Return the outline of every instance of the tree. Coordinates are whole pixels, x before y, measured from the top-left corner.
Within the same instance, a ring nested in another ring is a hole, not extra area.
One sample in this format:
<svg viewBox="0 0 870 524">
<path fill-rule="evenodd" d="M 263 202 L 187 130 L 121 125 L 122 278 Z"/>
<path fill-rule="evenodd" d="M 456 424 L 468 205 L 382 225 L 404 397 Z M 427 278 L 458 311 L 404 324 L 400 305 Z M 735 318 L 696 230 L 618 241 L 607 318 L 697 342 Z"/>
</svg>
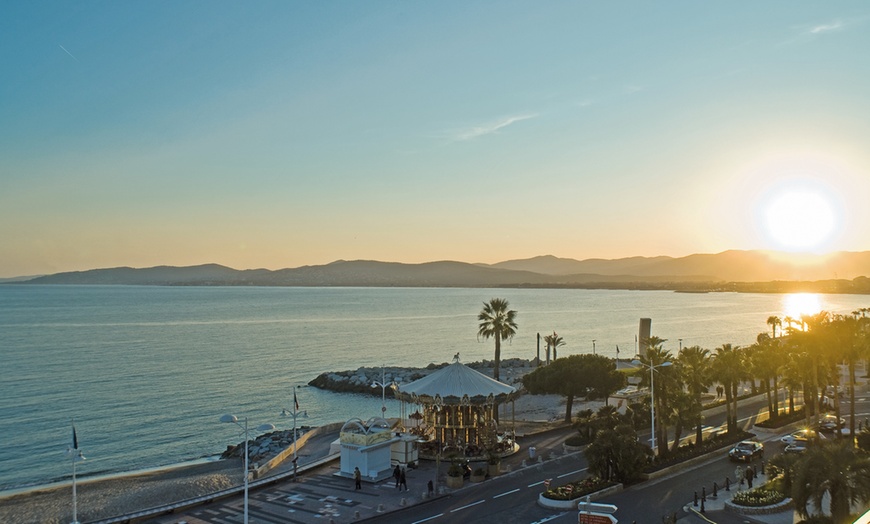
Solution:
<svg viewBox="0 0 870 524">
<path fill-rule="evenodd" d="M 772 330 L 772 339 L 776 339 L 776 327 L 782 327 L 782 320 L 777 316 L 771 316 L 767 319 L 766 323 L 771 326 Z"/>
<path fill-rule="evenodd" d="M 620 482 L 629 482 L 638 478 L 643 468 L 650 461 L 652 454 L 650 448 L 638 442 L 638 437 L 636 432 L 629 423 L 623 422 L 612 428 L 606 428 L 599 431 L 593 441 L 584 452 L 591 473 L 605 480 L 614 480 Z"/>
<path fill-rule="evenodd" d="M 833 441 L 808 448 L 804 458 L 796 466 L 792 495 L 798 512 L 805 517 L 809 517 L 808 503 L 812 502 L 819 512 L 822 500 L 826 493 L 830 498 L 830 510 L 833 521 L 837 523 L 846 522 L 851 510 L 852 504 L 870 501 L 870 457 L 853 447 L 848 441 Z"/>
<path fill-rule="evenodd" d="M 495 342 L 493 376 L 494 380 L 500 380 L 501 341 L 510 340 L 516 334 L 517 326 L 516 320 L 517 312 L 508 309 L 509 305 L 507 299 L 493 298 L 489 302 L 485 302 L 482 310 L 478 316 L 479 325 L 478 338 L 482 336 L 485 339 L 494 338 Z"/>
<path fill-rule="evenodd" d="M 650 437 L 655 438 L 656 448 L 660 456 L 666 456 L 668 452 L 667 441 L 667 424 L 673 415 L 670 403 L 671 392 L 680 388 L 679 375 L 674 366 L 662 365 L 668 362 L 673 363 L 673 355 L 662 347 L 666 340 L 653 336 L 645 340 L 646 353 L 639 358 L 644 365 L 638 372 L 641 377 L 641 385 L 650 386 L 650 368 L 652 367 L 657 377 L 653 380 L 655 388 L 652 393 L 655 403 L 655 422 L 656 434 Z"/>
<path fill-rule="evenodd" d="M 553 361 L 551 365 L 538 368 L 522 377 L 523 384 L 531 394 L 558 394 L 567 397 L 566 406 L 565 422 L 570 422 L 573 406 L 573 402 L 576 397 L 597 398 L 601 397 L 605 398 L 622 387 L 625 379 L 623 375 L 616 370 L 615 362 L 611 359 L 600 355 L 585 355 L 573 355 Z"/>
<path fill-rule="evenodd" d="M 726 405 L 727 432 L 732 434 L 737 431 L 737 386 L 746 374 L 742 366 L 742 359 L 738 347 L 727 343 L 715 349 L 715 356 L 713 364 L 713 372 L 715 377 L 723 386 L 725 393 Z"/>
<path fill-rule="evenodd" d="M 698 444 L 702 442 L 702 419 L 700 415 L 703 409 L 702 397 L 712 383 L 712 370 L 709 350 L 696 346 L 682 348 L 677 359 L 677 364 L 688 392 L 691 398 L 698 415 L 696 422 L 696 431 L 695 442 Z"/>
<path fill-rule="evenodd" d="M 547 344 L 547 363 L 550 364 L 550 349 L 552 346 L 553 354 L 553 360 L 557 359 L 557 347 L 565 345 L 563 338 L 557 335 L 555 330 L 552 335 L 548 335 L 543 338 Z"/>
</svg>

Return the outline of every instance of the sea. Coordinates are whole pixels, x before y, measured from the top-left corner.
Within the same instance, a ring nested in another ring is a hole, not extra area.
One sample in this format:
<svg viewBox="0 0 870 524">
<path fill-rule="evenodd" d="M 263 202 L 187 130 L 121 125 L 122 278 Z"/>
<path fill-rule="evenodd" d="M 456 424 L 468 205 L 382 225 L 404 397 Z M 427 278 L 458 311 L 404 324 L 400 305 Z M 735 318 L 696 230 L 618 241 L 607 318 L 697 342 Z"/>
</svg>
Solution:
<svg viewBox="0 0 870 524">
<path fill-rule="evenodd" d="M 0 285 L 0 490 L 7 493 L 70 480 L 72 467 L 68 451 L 74 422 L 79 448 L 87 459 L 76 464 L 77 477 L 104 476 L 214 458 L 228 446 L 242 441 L 238 426 L 218 423 L 225 412 L 247 418 L 251 429 L 268 422 L 282 429 L 292 427 L 292 418 L 280 416 L 283 409 L 292 409 L 294 389 L 307 418 L 297 418 L 298 425 L 315 426 L 381 414 L 380 388 L 371 395 L 334 393 L 306 386 L 319 373 L 382 366 L 424 367 L 431 363 L 450 362 L 456 353 L 464 363 L 493 358 L 493 341 L 477 338 L 477 315 L 490 298 L 505 298 L 517 313 L 518 333 L 502 347 L 502 358 L 535 358 L 538 338 L 556 331 L 565 341 L 558 355 L 592 353 L 627 358 L 634 355 L 640 317 L 652 319 L 652 334 L 667 340 L 664 347 L 676 354 L 681 346 L 698 345 L 712 350 L 721 344 L 748 345 L 762 332 L 771 332 L 766 320 L 772 315 L 797 317 L 822 310 L 845 314 L 870 304 L 870 295 L 696 293 L 653 291 L 538 289 L 88 286 L 16 285 Z M 387 398 L 387 417 L 399 415 L 400 405 Z"/>
</svg>

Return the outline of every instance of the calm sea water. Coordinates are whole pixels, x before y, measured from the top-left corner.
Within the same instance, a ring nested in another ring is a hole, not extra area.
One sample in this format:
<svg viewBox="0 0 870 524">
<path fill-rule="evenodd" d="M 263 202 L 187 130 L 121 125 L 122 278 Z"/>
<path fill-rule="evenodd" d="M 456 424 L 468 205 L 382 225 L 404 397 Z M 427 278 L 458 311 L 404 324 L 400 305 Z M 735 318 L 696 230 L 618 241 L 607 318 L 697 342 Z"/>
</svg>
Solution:
<svg viewBox="0 0 870 524">
<path fill-rule="evenodd" d="M 476 314 L 490 297 L 506 298 L 518 313 L 519 332 L 503 349 L 503 358 L 534 358 L 537 335 L 557 331 L 566 341 L 559 355 L 592 352 L 593 338 L 598 353 L 615 357 L 617 344 L 623 357 L 633 355 L 639 317 L 651 317 L 653 335 L 668 339 L 665 347 L 677 353 L 678 343 L 713 348 L 724 343 L 751 344 L 758 333 L 770 330 L 765 321 L 770 315 L 793 316 L 822 309 L 843 314 L 870 305 L 870 297 L 840 295 L 686 294 L 667 292 L 585 290 L 166 287 L 0 285 L 0 357 L 2 361 L 0 403 L 0 489 L 46 483 L 70 477 L 70 464 L 64 453 L 71 438 L 70 419 L 75 419 L 80 445 L 88 459 L 76 468 L 82 476 L 129 471 L 212 456 L 240 439 L 234 427 L 217 423 L 221 413 L 248 415 L 251 427 L 267 422 L 290 428 L 293 421 L 278 414 L 292 403 L 292 387 L 305 384 L 322 372 L 385 365 L 418 366 L 449 361 L 457 351 L 465 362 L 492 358 L 493 341 L 478 341 Z M 317 425 L 359 417 L 365 419 L 380 413 L 380 397 L 331 393 L 307 387 L 297 391 L 300 403 L 310 416 L 299 423 Z M 398 405 L 388 401 L 388 416 L 398 414 Z"/>
</svg>

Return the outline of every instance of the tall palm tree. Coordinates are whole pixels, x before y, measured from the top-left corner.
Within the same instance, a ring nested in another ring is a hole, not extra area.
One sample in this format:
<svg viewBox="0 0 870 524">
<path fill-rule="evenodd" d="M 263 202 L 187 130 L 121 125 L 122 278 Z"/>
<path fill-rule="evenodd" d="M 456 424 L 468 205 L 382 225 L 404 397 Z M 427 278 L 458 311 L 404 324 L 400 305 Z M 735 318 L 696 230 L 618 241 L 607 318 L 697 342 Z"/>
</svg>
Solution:
<svg viewBox="0 0 870 524">
<path fill-rule="evenodd" d="M 508 309 L 509 303 L 506 299 L 494 298 L 485 304 L 478 316 L 479 325 L 478 336 L 485 339 L 494 338 L 495 342 L 493 377 L 496 381 L 500 379 L 501 342 L 505 340 L 511 340 L 516 333 L 517 328 L 516 317 L 518 312 Z"/>
<path fill-rule="evenodd" d="M 551 362 L 549 356 L 550 354 L 550 349 L 552 346 L 553 356 L 554 361 L 557 357 L 557 347 L 565 345 L 563 338 L 557 335 L 555 330 L 552 335 L 548 335 L 543 338 L 547 344 L 547 363 Z"/>
<path fill-rule="evenodd" d="M 771 316 L 767 319 L 766 323 L 771 326 L 772 330 L 772 338 L 776 340 L 776 329 L 779 325 L 780 329 L 782 325 L 782 320 L 777 316 Z"/>
<path fill-rule="evenodd" d="M 726 401 L 727 433 L 737 432 L 737 387 L 741 380 L 745 377 L 746 373 L 743 367 L 742 356 L 739 350 L 739 346 L 733 346 L 729 342 L 715 349 L 715 357 L 713 366 L 715 378 L 724 386 Z"/>
<path fill-rule="evenodd" d="M 822 500 L 826 494 L 830 496 L 830 511 L 833 522 L 845 522 L 850 514 L 852 504 L 870 501 L 870 457 L 855 448 L 845 441 L 834 441 L 809 447 L 803 460 L 797 463 L 793 482 L 792 495 L 798 512 L 805 517 L 809 517 L 808 503 L 812 502 L 816 509 L 821 512 Z"/>
<path fill-rule="evenodd" d="M 655 417 L 656 435 L 651 435 L 655 440 L 659 456 L 666 456 L 668 452 L 667 441 L 667 424 L 672 409 L 669 402 L 670 392 L 674 390 L 677 385 L 677 373 L 673 366 L 661 366 L 666 362 L 673 362 L 673 355 L 662 347 L 666 339 L 652 336 L 644 340 L 645 353 L 640 360 L 645 366 L 641 372 L 641 385 L 649 386 L 650 365 L 656 375 L 654 382 L 655 387 L 652 395 L 655 401 Z"/>
<path fill-rule="evenodd" d="M 702 410 L 702 396 L 708 389 L 712 382 L 710 351 L 697 346 L 684 347 L 678 355 L 677 364 L 686 386 L 687 390 L 691 397 L 699 415 Z M 697 420 L 695 442 L 699 445 L 702 441 L 702 420 L 700 415 Z"/>
</svg>

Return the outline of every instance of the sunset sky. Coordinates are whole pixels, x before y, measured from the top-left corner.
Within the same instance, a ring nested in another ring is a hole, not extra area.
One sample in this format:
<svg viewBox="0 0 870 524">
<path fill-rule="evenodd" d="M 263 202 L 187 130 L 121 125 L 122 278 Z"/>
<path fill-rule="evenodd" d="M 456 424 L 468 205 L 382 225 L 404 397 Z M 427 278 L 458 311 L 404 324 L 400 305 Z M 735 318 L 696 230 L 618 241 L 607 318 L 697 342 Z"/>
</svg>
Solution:
<svg viewBox="0 0 870 524">
<path fill-rule="evenodd" d="M 711 253 L 734 249 L 870 251 L 870 5 L 865 2 L 374 2 L 225 2 L 219 1 L 61 2 L 17 0 L 0 3 L 0 278 L 120 266 L 222 264 L 237 268 L 281 268 L 346 260 L 495 262 L 546 254 L 579 259 Z"/>
</svg>

